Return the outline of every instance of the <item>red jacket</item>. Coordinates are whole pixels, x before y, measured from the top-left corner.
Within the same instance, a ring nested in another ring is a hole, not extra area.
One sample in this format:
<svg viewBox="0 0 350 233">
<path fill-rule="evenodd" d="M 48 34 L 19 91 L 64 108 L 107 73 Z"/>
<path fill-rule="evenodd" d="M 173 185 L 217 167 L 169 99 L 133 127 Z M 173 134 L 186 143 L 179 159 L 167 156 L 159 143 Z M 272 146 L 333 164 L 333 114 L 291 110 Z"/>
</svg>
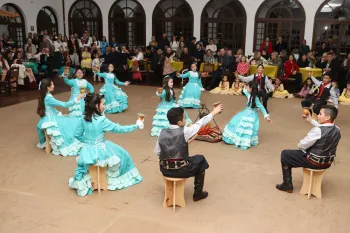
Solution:
<svg viewBox="0 0 350 233">
<path fill-rule="evenodd" d="M 285 61 L 284 68 L 284 74 L 285 72 L 284 78 L 286 79 L 290 78 L 288 77 L 293 74 L 293 71 L 295 71 L 299 72 L 299 67 L 295 61 L 294 60 L 292 64 L 289 60 L 286 63 Z"/>
<path fill-rule="evenodd" d="M 261 44 L 260 48 L 260 52 L 262 52 L 262 50 L 266 50 L 268 55 L 270 55 L 273 51 L 273 49 L 272 42 L 268 42 L 268 46 L 266 49 L 266 41 L 265 41 Z"/>
</svg>

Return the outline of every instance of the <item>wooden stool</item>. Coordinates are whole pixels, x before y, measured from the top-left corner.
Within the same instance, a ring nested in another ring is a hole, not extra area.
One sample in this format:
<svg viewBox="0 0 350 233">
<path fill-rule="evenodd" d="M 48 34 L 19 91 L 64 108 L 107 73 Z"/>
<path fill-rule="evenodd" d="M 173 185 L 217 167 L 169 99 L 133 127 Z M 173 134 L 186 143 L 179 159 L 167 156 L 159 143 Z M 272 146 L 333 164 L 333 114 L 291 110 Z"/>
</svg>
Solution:
<svg viewBox="0 0 350 233">
<path fill-rule="evenodd" d="M 100 190 L 107 190 L 108 185 L 107 181 L 107 177 L 106 173 L 107 167 L 102 167 L 91 165 L 89 168 L 89 173 L 91 177 L 91 181 L 92 189 L 94 190 L 98 189 L 98 192 L 100 196 Z"/>
<path fill-rule="evenodd" d="M 311 194 L 320 199 L 322 198 L 321 188 L 322 184 L 322 180 L 325 172 L 326 171 L 325 169 L 321 170 L 317 170 L 305 168 L 303 168 L 304 178 L 302 187 L 300 191 L 300 194 L 306 194 L 308 195 L 308 199 L 310 199 Z"/>
<path fill-rule="evenodd" d="M 50 142 L 50 138 L 45 129 L 44 134 L 45 132 L 45 138 L 46 142 L 44 143 L 46 143 L 45 148 L 46 154 L 51 154 L 52 149 L 51 146 Z"/>
<path fill-rule="evenodd" d="M 163 177 L 164 179 L 165 191 L 165 195 L 163 205 L 164 208 L 171 206 L 173 206 L 173 212 L 175 212 L 176 205 L 182 207 L 183 209 L 186 205 L 185 206 L 184 193 L 184 187 L 186 180 L 185 178 L 175 178 Z"/>
</svg>

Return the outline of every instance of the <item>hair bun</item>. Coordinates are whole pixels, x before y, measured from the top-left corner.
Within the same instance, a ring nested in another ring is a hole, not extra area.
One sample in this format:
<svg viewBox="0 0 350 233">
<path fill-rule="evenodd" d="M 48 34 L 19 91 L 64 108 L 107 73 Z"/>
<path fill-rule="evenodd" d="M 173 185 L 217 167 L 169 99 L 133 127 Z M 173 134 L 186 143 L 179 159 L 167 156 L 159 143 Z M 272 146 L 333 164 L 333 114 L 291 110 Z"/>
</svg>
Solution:
<svg viewBox="0 0 350 233">
<path fill-rule="evenodd" d="M 93 100 L 94 94 L 95 93 L 89 93 L 85 96 L 84 100 L 86 103 L 91 102 Z"/>
</svg>

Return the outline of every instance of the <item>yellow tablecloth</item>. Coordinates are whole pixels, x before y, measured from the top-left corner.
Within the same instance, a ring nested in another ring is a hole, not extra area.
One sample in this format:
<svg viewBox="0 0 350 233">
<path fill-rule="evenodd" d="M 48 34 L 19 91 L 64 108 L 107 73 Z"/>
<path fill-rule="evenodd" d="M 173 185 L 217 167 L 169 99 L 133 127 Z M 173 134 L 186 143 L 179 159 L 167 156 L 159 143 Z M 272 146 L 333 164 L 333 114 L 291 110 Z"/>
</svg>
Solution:
<svg viewBox="0 0 350 233">
<path fill-rule="evenodd" d="M 272 78 L 273 79 L 275 79 L 277 76 L 278 68 L 279 67 L 275 66 L 264 65 L 264 75 L 265 75 Z M 258 73 L 257 72 L 257 65 L 250 65 L 250 75 Z"/>
<path fill-rule="evenodd" d="M 201 63 L 199 71 L 202 73 L 204 69 L 204 63 Z M 218 63 L 214 63 L 214 70 L 212 71 L 216 71 L 218 68 Z"/>
<path fill-rule="evenodd" d="M 171 67 L 176 71 L 179 72 L 183 70 L 183 62 L 170 62 Z"/>
<path fill-rule="evenodd" d="M 302 82 L 305 82 L 308 77 L 308 72 L 311 71 L 313 72 L 312 76 L 317 77 L 322 76 L 323 72 L 322 73 L 322 69 L 316 68 L 300 68 L 299 70 L 302 75 Z"/>
<path fill-rule="evenodd" d="M 144 64 L 146 64 L 145 67 L 148 72 L 151 68 L 151 64 L 147 62 L 147 64 L 144 60 Z M 128 60 L 128 65 L 130 70 L 133 65 L 133 60 Z"/>
</svg>

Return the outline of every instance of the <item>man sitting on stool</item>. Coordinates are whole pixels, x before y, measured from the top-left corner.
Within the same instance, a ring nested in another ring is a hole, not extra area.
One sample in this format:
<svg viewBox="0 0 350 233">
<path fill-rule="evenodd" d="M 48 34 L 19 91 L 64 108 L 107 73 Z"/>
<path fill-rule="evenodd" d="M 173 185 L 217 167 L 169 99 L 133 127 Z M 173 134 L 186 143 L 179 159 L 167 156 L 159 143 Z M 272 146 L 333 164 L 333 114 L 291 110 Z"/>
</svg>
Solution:
<svg viewBox="0 0 350 233">
<path fill-rule="evenodd" d="M 209 123 L 213 118 L 213 116 L 222 111 L 222 105 L 220 104 L 209 114 L 190 126 L 186 126 L 186 120 L 183 108 L 179 107 L 170 109 L 167 114 L 170 125 L 168 129 L 163 129 L 160 134 L 156 144 L 155 153 L 159 156 L 160 162 L 160 170 L 165 177 L 178 178 L 184 178 L 195 177 L 194 186 L 195 184 L 194 191 L 193 200 L 198 201 L 204 199 L 208 196 L 208 192 L 203 192 L 205 171 L 209 166 L 204 156 L 202 155 L 197 155 L 189 157 L 188 142 L 200 129 L 202 127 Z"/>
<path fill-rule="evenodd" d="M 278 190 L 290 193 L 293 191 L 292 178 L 292 173 L 290 169 L 300 167 L 312 169 L 326 169 L 330 167 L 335 158 L 337 146 L 340 140 L 341 136 L 339 128 L 333 124 L 337 116 L 338 112 L 337 107 L 326 105 L 321 107 L 320 113 L 317 115 L 318 122 L 312 119 L 310 115 L 309 115 L 308 119 L 315 127 L 310 131 L 306 137 L 299 142 L 299 150 L 283 150 L 281 154 L 281 161 L 283 176 L 283 183 L 275 186 Z"/>
</svg>

